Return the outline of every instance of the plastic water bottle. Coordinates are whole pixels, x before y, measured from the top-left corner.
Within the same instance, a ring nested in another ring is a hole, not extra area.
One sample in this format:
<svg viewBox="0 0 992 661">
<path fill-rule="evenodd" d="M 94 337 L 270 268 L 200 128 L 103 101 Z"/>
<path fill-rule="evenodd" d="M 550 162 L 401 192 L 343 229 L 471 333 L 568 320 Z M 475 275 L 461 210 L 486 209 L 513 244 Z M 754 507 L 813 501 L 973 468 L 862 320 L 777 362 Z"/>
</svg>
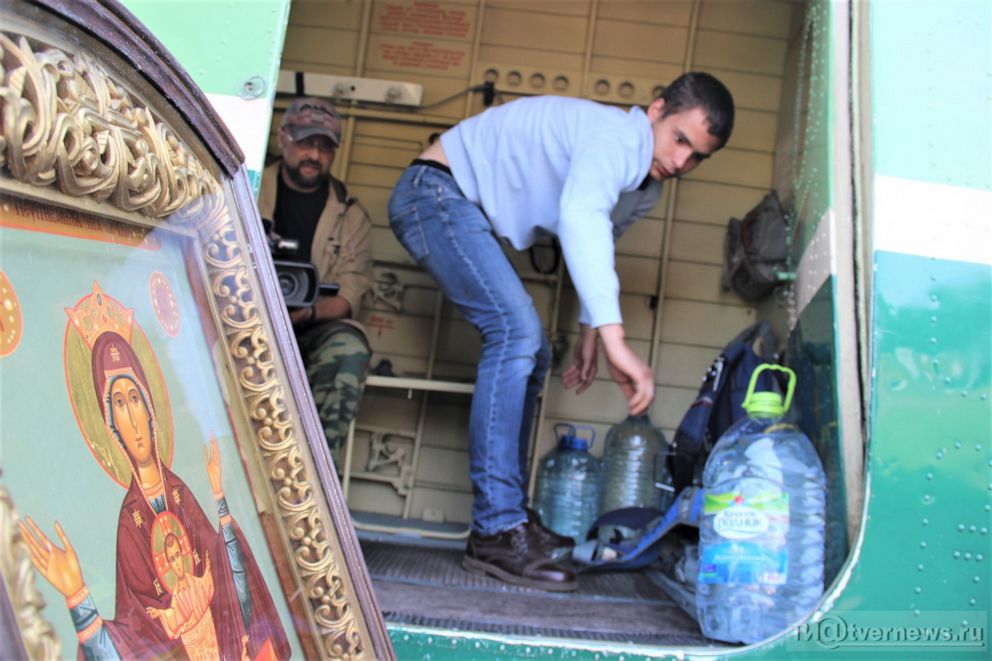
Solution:
<svg viewBox="0 0 992 661">
<path fill-rule="evenodd" d="M 743 406 L 748 415 L 731 426 L 720 438 L 707 460 L 703 475 L 705 498 L 700 533 L 700 559 L 696 599 L 697 616 L 704 635 L 721 641 L 753 643 L 773 635 L 804 619 L 815 607 L 823 591 L 826 480 L 819 457 L 809 439 L 797 427 L 782 420 L 791 403 L 796 377 L 791 369 L 765 363 L 754 370 Z M 786 372 L 790 379 L 785 398 L 774 392 L 753 392 L 759 372 L 768 369 Z"/>
<path fill-rule="evenodd" d="M 599 511 L 602 513 L 625 507 L 647 507 L 667 510 L 672 499 L 671 480 L 666 463 L 668 445 L 661 431 L 652 425 L 647 415 L 627 416 L 624 421 L 611 427 L 605 439 L 603 488 Z"/>
<path fill-rule="evenodd" d="M 578 436 L 576 426 L 561 422 L 553 427 L 560 444 L 541 460 L 537 481 L 535 508 L 544 524 L 559 534 L 583 541 L 597 514 L 602 469 L 600 461 L 589 452 L 595 440 L 595 431 L 592 427 L 579 426 L 590 434 L 588 439 Z"/>
</svg>

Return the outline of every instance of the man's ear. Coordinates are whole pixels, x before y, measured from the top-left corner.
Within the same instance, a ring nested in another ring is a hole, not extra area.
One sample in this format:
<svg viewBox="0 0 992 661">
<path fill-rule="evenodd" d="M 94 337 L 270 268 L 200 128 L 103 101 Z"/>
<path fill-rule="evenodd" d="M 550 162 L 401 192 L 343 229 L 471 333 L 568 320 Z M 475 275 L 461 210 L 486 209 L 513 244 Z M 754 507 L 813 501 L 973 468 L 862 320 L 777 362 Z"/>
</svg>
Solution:
<svg viewBox="0 0 992 661">
<path fill-rule="evenodd" d="M 281 151 L 285 151 L 285 135 L 283 130 L 279 129 L 277 132 L 277 143 Z"/>
<path fill-rule="evenodd" d="M 653 122 L 657 121 L 662 117 L 665 104 L 665 100 L 660 97 L 650 103 L 647 110 L 647 117 Z"/>
</svg>

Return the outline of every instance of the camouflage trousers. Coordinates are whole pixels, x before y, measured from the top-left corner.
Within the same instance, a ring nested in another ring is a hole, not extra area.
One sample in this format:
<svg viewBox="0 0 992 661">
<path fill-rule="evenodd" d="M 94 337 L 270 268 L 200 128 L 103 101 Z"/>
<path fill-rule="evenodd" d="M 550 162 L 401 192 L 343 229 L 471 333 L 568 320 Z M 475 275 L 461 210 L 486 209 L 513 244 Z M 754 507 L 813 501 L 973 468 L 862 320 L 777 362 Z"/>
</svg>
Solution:
<svg viewBox="0 0 992 661">
<path fill-rule="evenodd" d="M 360 329 L 346 323 L 331 321 L 304 330 L 297 335 L 298 344 L 316 406 L 330 449 L 334 450 L 342 446 L 347 437 L 348 427 L 357 414 L 369 367 L 371 353 L 368 342 Z"/>
</svg>

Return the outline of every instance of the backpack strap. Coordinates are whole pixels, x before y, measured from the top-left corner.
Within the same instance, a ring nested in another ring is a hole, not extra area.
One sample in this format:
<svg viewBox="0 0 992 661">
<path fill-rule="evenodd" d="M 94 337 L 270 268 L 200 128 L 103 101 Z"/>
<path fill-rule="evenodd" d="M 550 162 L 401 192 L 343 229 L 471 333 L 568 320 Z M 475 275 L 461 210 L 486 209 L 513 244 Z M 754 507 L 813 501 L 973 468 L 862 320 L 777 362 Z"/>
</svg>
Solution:
<svg viewBox="0 0 992 661">
<path fill-rule="evenodd" d="M 692 487 L 682 491 L 666 513 L 662 514 L 659 510 L 651 508 L 624 508 L 605 513 L 594 523 L 589 536 L 608 527 L 629 529 L 634 526 L 632 533 L 627 538 L 605 540 L 594 538 L 573 548 L 571 558 L 579 572 L 606 570 L 633 570 L 643 568 L 656 560 L 660 552 L 661 540 L 670 530 L 679 525 L 687 525 L 698 527 L 702 516 L 703 490 Z"/>
<path fill-rule="evenodd" d="M 585 570 L 614 568 L 613 565 L 623 552 L 633 547 L 646 530 L 663 517 L 664 512 L 655 508 L 637 507 L 628 507 L 609 511 L 599 516 L 592 525 L 587 535 L 587 541 L 576 545 L 571 554 L 572 560 L 586 566 Z M 628 566 L 628 570 L 636 567 Z"/>
</svg>

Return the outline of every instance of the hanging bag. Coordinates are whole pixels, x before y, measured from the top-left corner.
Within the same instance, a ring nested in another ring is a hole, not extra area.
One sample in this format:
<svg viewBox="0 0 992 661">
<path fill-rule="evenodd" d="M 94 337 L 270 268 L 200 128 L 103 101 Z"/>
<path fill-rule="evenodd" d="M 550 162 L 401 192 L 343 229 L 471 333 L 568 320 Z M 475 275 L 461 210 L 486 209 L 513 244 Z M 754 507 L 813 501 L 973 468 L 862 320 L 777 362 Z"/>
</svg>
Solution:
<svg viewBox="0 0 992 661">
<path fill-rule="evenodd" d="M 759 300 L 780 284 L 779 273 L 786 269 L 788 253 L 787 222 L 776 192 L 771 190 L 742 220 L 735 218 L 729 220 L 724 244 L 725 264 L 721 279 L 722 288 L 726 291 L 733 290 L 746 301 L 753 302 Z"/>
</svg>

